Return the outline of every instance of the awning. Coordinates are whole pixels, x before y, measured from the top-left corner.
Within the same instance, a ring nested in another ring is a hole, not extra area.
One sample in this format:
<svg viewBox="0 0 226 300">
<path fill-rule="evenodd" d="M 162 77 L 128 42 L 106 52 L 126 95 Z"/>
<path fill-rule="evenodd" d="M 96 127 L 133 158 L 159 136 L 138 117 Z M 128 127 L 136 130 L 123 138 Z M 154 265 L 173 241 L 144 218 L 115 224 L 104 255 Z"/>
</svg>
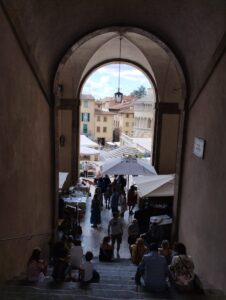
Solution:
<svg viewBox="0 0 226 300">
<path fill-rule="evenodd" d="M 93 148 L 97 147 L 98 149 L 99 145 L 98 144 L 94 142 L 90 139 L 84 135 L 80 135 L 80 145 L 82 146 L 91 147 L 95 147 Z"/>
<path fill-rule="evenodd" d="M 83 146 L 80 146 L 80 155 L 95 155 L 100 153 L 100 151 L 95 149 Z"/>
<path fill-rule="evenodd" d="M 146 176 L 134 177 L 134 181 L 138 188 L 138 192 L 141 197 L 149 197 L 153 196 L 157 197 L 166 196 L 174 196 L 174 192 L 175 174 L 170 174 L 168 175 L 162 175 Z"/>
<path fill-rule="evenodd" d="M 59 188 L 61 189 L 66 179 L 68 174 L 70 173 L 67 172 L 59 172 Z"/>
</svg>

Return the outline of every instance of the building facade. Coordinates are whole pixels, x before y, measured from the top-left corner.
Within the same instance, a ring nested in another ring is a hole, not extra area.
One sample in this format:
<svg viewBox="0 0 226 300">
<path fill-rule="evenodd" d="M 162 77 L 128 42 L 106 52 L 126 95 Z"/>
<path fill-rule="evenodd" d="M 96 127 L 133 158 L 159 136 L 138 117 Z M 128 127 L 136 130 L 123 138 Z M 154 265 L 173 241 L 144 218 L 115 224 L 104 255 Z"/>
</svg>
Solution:
<svg viewBox="0 0 226 300">
<path fill-rule="evenodd" d="M 112 142 L 113 140 L 114 119 L 114 113 L 97 109 L 95 109 L 95 123 L 94 136 L 94 140 L 99 144 L 103 146 L 104 146 L 106 142 Z"/>
<path fill-rule="evenodd" d="M 133 133 L 134 137 L 147 138 L 152 137 L 153 135 L 154 123 L 154 107 L 155 99 L 153 89 L 148 89 L 147 94 L 147 95 L 141 98 L 134 101 L 134 128 Z"/>
<path fill-rule="evenodd" d="M 83 94 L 85 95 L 81 95 L 80 118 L 80 133 L 85 135 L 90 138 L 93 139 L 95 138 L 95 100 L 93 96 L 91 95 L 87 95 Z"/>
</svg>

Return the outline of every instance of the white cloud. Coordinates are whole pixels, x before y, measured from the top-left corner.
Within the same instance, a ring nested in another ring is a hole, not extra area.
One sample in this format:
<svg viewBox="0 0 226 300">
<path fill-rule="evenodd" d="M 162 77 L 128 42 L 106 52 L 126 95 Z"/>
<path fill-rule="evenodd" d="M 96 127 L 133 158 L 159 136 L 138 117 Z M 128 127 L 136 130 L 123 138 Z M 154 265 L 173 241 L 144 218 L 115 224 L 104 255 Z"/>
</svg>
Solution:
<svg viewBox="0 0 226 300">
<path fill-rule="evenodd" d="M 117 89 L 118 85 L 118 64 L 110 64 L 100 68 L 93 73 L 92 74 L 85 83 L 83 89 L 83 93 L 87 93 L 92 94 L 96 98 L 103 98 L 109 96 L 113 96 Z M 121 80 L 121 91 L 126 95 L 130 94 L 133 90 L 137 89 L 140 85 L 144 85 L 146 88 L 150 87 L 150 83 L 145 75 L 139 70 L 135 68 L 125 64 L 121 64 L 120 78 Z"/>
</svg>

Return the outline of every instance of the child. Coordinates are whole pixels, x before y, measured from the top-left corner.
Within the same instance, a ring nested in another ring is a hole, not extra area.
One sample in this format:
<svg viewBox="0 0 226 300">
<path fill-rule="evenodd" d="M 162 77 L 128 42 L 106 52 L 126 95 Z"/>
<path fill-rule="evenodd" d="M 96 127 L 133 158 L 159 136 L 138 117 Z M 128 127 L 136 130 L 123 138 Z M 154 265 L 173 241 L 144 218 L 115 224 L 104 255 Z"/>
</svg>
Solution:
<svg viewBox="0 0 226 300">
<path fill-rule="evenodd" d="M 44 280 L 47 272 L 47 262 L 43 260 L 40 258 L 41 254 L 41 249 L 39 248 L 34 248 L 31 256 L 29 259 L 27 265 L 27 275 L 28 281 L 33 282 L 40 282 Z"/>
<path fill-rule="evenodd" d="M 93 268 L 93 263 L 91 262 L 93 258 L 93 254 L 91 251 L 87 251 L 85 255 L 85 261 L 80 267 L 80 277 L 81 281 L 86 283 L 93 282 L 99 282 L 100 277 L 98 272 Z"/>
</svg>

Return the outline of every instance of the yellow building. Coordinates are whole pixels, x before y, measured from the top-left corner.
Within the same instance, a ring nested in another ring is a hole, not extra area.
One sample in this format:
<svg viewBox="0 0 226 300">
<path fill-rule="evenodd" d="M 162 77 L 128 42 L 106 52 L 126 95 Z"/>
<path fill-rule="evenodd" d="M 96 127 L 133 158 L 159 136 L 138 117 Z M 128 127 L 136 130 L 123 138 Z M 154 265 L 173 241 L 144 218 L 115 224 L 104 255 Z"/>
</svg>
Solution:
<svg viewBox="0 0 226 300">
<path fill-rule="evenodd" d="M 113 140 L 114 120 L 114 113 L 108 111 L 104 111 L 99 109 L 95 109 L 95 138 L 94 138 L 99 144 L 104 145 L 106 141 L 107 142 L 112 142 Z"/>
<path fill-rule="evenodd" d="M 127 135 L 131 136 L 133 135 L 134 119 L 134 112 L 132 107 L 129 108 L 120 110 L 119 114 L 118 112 L 119 123 L 119 127 L 121 131 L 121 133 L 125 133 Z"/>
<path fill-rule="evenodd" d="M 94 131 L 95 125 L 95 116 L 94 118 L 95 112 L 95 100 L 93 96 L 91 95 L 85 95 L 85 94 L 81 96 L 80 116 L 80 134 L 83 134 L 87 136 L 92 139 L 95 139 L 95 129 Z"/>
<path fill-rule="evenodd" d="M 123 99 L 123 103 L 111 106 L 109 109 L 111 112 L 115 114 L 114 119 L 114 141 L 119 141 L 120 139 L 120 135 L 123 133 L 127 135 L 133 135 L 134 121 L 134 107 L 133 100 L 130 96 L 126 96 L 125 95 L 126 99 Z"/>
</svg>

